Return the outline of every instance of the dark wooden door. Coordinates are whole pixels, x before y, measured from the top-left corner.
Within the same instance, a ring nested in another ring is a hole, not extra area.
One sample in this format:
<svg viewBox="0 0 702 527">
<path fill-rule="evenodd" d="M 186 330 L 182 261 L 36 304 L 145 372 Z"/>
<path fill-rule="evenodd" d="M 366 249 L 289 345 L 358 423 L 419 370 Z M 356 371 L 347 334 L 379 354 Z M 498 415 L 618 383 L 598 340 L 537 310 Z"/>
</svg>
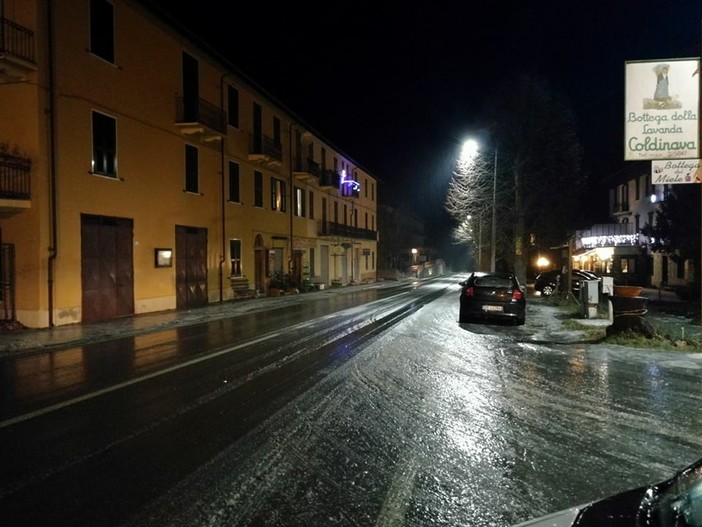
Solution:
<svg viewBox="0 0 702 527">
<path fill-rule="evenodd" d="M 200 306 L 208 304 L 207 279 L 207 229 L 194 227 L 176 226 L 176 308 L 183 308 Z"/>
<path fill-rule="evenodd" d="M 90 322 L 134 314 L 133 242 L 133 221 L 129 219 L 88 215 L 83 214 L 81 218 L 81 274 L 82 296 L 82 322 Z"/>
</svg>

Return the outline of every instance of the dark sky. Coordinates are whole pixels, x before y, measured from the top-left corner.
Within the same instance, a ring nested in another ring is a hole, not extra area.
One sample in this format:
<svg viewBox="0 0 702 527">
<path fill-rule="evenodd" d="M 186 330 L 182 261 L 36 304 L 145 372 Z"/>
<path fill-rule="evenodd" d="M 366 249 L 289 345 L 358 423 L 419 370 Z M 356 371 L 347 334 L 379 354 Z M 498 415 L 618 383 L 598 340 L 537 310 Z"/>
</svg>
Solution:
<svg viewBox="0 0 702 527">
<path fill-rule="evenodd" d="M 272 94 L 383 183 L 379 199 L 404 196 L 433 224 L 443 219 L 443 198 L 463 140 L 480 126 L 474 121 L 485 99 L 507 77 L 521 72 L 539 74 L 568 96 L 576 112 L 586 162 L 595 183 L 609 179 L 623 168 L 624 68 L 625 61 L 699 57 L 702 37 L 702 0 L 613 0 L 609 1 L 469 0 L 452 1 L 338 0 L 321 4 L 300 2 L 231 4 L 230 14 L 223 14 L 221 1 L 200 0 L 197 5 L 202 15 L 195 19 L 191 2 L 160 1 L 209 41 L 258 84 Z"/>
</svg>

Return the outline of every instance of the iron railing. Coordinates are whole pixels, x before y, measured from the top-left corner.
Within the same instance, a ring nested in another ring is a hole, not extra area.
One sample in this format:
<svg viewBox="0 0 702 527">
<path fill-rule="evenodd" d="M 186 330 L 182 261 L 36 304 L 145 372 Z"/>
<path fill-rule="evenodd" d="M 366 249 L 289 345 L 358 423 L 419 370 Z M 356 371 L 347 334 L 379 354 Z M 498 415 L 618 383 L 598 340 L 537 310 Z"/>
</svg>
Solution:
<svg viewBox="0 0 702 527">
<path fill-rule="evenodd" d="M 0 55 L 5 55 L 20 59 L 29 63 L 35 64 L 35 43 L 33 31 L 21 26 L 10 20 L 4 17 L 0 19 Z"/>
<path fill-rule="evenodd" d="M 31 160 L 16 156 L 0 154 L 0 198 L 7 199 L 17 199 L 26 200 L 30 199 L 30 180 Z"/>
<path fill-rule="evenodd" d="M 331 236 L 355 239 L 372 240 L 377 240 L 377 232 L 372 230 L 355 227 L 334 222 L 328 222 L 320 221 L 318 224 L 318 236 Z"/>
</svg>

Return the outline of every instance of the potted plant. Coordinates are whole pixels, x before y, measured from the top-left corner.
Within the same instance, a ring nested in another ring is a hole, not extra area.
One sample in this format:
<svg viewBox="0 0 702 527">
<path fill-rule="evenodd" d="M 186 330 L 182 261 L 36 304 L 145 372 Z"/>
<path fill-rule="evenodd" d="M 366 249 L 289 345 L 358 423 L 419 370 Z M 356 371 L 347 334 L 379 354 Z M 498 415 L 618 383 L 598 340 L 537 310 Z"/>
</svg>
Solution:
<svg viewBox="0 0 702 527">
<path fill-rule="evenodd" d="M 284 293 L 285 289 L 285 283 L 282 276 L 280 272 L 275 272 L 271 274 L 271 276 L 268 285 L 268 296 L 279 296 Z"/>
</svg>

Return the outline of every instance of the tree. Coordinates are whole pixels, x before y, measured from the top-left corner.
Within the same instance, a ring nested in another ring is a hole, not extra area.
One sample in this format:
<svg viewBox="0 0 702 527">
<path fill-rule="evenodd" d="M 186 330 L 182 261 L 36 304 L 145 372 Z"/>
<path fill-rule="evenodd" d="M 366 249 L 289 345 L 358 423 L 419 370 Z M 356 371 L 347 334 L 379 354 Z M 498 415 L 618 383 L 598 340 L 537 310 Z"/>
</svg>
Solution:
<svg viewBox="0 0 702 527">
<path fill-rule="evenodd" d="M 682 263 L 686 260 L 693 261 L 696 275 L 696 282 L 700 282 L 700 253 L 701 249 L 700 210 L 700 191 L 698 185 L 692 184 L 676 184 L 668 191 L 655 214 L 654 225 L 645 224 L 641 231 L 644 236 L 648 237 L 650 247 L 652 251 L 668 254 L 675 263 Z"/>
<path fill-rule="evenodd" d="M 534 240 L 542 246 L 552 246 L 562 243 L 567 237 L 568 231 L 576 227 L 582 219 L 583 199 L 587 186 L 582 166 L 582 149 L 577 137 L 574 111 L 565 97 L 554 89 L 545 80 L 531 76 L 520 76 L 503 83 L 492 98 L 487 101 L 480 121 L 484 123 L 492 144 L 497 148 L 496 170 L 493 164 L 497 184 L 496 201 L 497 233 L 496 246 L 503 268 L 512 269 L 522 281 L 526 281 L 528 246 Z M 479 211 L 484 211 L 486 202 L 484 185 L 476 192 L 470 185 L 462 186 L 458 180 L 470 179 L 463 175 L 459 164 L 446 200 L 447 211 L 459 222 L 465 220 L 464 212 L 472 207 Z M 458 206 L 466 202 L 474 204 L 462 209 Z"/>
</svg>

